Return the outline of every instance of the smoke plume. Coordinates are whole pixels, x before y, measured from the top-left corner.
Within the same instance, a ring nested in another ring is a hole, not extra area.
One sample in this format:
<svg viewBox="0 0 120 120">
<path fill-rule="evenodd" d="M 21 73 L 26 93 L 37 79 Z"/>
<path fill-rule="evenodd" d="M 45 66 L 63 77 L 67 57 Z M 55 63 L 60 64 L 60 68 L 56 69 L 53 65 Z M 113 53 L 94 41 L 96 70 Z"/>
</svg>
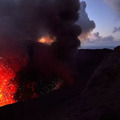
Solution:
<svg viewBox="0 0 120 120">
<path fill-rule="evenodd" d="M 79 21 L 78 19 L 77 24 L 81 26 L 82 30 L 82 34 L 80 35 L 80 39 L 83 40 L 87 39 L 87 38 L 96 26 L 94 21 L 89 19 L 87 12 L 86 14 L 86 9 L 87 5 L 86 2 L 82 1 L 81 4 L 80 2 L 81 8 L 79 12 L 80 16 Z"/>
<path fill-rule="evenodd" d="M 65 56 L 62 54 L 65 54 L 72 49 L 76 48 L 80 46 L 80 42 L 78 39 L 79 34 L 80 36 L 81 30 L 79 26 L 74 23 L 79 19 L 79 14 L 78 12 L 80 8 L 80 5 L 79 0 L 45 0 L 47 1 L 41 0 L 31 0 L 27 1 L 23 0 L 11 0 L 13 1 L 4 0 L 6 1 L 0 0 L 1 11 L 0 12 L 0 39 L 2 36 L 2 38 L 6 36 L 11 38 L 15 37 L 18 42 L 18 40 L 23 41 L 27 40 L 38 41 L 39 38 L 46 35 L 49 35 L 53 37 L 56 37 L 56 41 L 52 45 L 54 50 L 61 54 L 61 56 Z"/>
<path fill-rule="evenodd" d="M 40 37 L 44 35 L 49 34 L 52 36 L 56 36 L 56 42 L 58 42 L 59 43 L 55 43 L 60 45 L 63 44 L 67 45 L 70 47 L 75 47 L 79 46 L 79 41 L 78 43 L 77 37 L 80 33 L 81 31 L 79 26 L 75 25 L 75 20 L 76 22 L 79 16 L 78 14 L 79 6 L 79 0 L 45 0 L 47 1 L 41 0 L 34 0 L 26 1 L 22 0 L 16 1 L 14 0 L 10 1 L 6 0 L 6 1 L 1 0 L 0 2 L 1 7 L 0 16 L 0 26 L 1 30 L 0 32 L 0 36 L 5 36 L 16 37 L 19 39 L 27 39 L 36 40 Z"/>
<path fill-rule="evenodd" d="M 2 59 L 0 60 L 1 64 L 5 63 L 5 68 L 13 69 L 15 77 L 12 77 L 12 80 L 18 82 L 18 86 L 17 91 L 14 98 L 18 101 L 24 100 L 33 97 L 37 96 L 32 93 L 39 93 L 41 88 L 41 81 L 44 81 L 45 87 L 51 83 L 47 81 L 59 80 L 63 80 L 70 84 L 72 83 L 73 79 L 71 75 L 71 71 L 65 63 L 63 63 L 63 60 L 66 59 L 66 56 L 72 56 L 72 52 L 77 49 L 80 45 L 80 41 L 78 37 L 81 33 L 81 27 L 75 23 L 79 17 L 79 13 L 80 5 L 79 0 L 28 0 L 30 1 L 22 0 L 0 0 L 0 9 L 1 7 L 0 14 L 0 56 Z M 44 36 L 50 36 L 51 38 L 55 38 L 55 40 L 50 46 L 38 43 L 36 42 Z M 2 75 L 7 74 L 3 71 Z M 1 94 L 4 96 L 4 90 Z M 2 82 L 4 83 L 5 78 Z M 2 101 L 0 98 L 0 102 Z"/>
</svg>

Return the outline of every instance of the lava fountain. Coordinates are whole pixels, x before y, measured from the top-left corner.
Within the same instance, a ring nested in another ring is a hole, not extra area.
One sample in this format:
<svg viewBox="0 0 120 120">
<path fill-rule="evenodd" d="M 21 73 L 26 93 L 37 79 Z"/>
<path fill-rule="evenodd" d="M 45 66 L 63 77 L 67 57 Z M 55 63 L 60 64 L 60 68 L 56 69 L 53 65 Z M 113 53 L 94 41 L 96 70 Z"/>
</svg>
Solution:
<svg viewBox="0 0 120 120">
<path fill-rule="evenodd" d="M 2 106 L 14 103 L 16 102 L 14 99 L 14 95 L 17 90 L 17 84 L 14 80 L 15 76 L 15 74 L 14 70 L 9 67 L 10 66 L 6 64 L 7 62 L 4 58 L 0 57 L 0 106 Z"/>
<path fill-rule="evenodd" d="M 2 41 L 0 44 L 0 107 L 3 106 L 10 104 L 16 103 L 18 101 L 14 99 L 15 94 L 18 89 L 18 81 L 15 80 L 16 75 L 19 70 L 23 68 L 27 63 L 28 57 L 27 59 L 27 54 L 25 54 L 25 51 L 21 48 L 19 42 L 18 44 L 11 40 L 11 41 L 9 44 L 5 38 L 3 43 Z"/>
<path fill-rule="evenodd" d="M 23 97 L 23 101 L 24 100 L 31 97 L 36 97 L 36 94 L 33 92 L 39 93 L 40 89 L 40 85 L 46 87 L 46 85 L 48 86 L 51 81 L 55 81 L 55 86 L 51 85 L 53 89 L 59 89 L 63 83 L 59 82 L 56 87 L 56 81 L 60 79 L 65 83 L 72 84 L 73 80 L 71 73 L 71 71 L 66 63 L 64 63 L 68 61 L 69 57 L 73 55 L 73 51 L 79 47 L 80 43 L 77 37 L 81 34 L 81 29 L 79 25 L 76 25 L 76 21 L 78 20 L 79 16 L 80 3 L 79 0 L 57 0 L 59 1 L 53 0 L 51 3 L 51 0 L 44 1 L 40 0 L 33 0 L 29 2 L 22 0 L 18 3 L 11 3 L 9 9 L 8 8 L 8 2 L 2 4 L 6 6 L 1 11 L 1 18 L 4 18 L 0 25 L 1 29 L 0 34 L 0 89 L 0 106 L 11 104 L 19 101 L 19 99 Z M 35 41 L 38 36 L 41 37 L 37 41 L 37 46 Z M 7 9 L 9 12 L 9 14 L 5 13 Z M 45 43 L 40 45 L 39 43 Z M 30 95 L 33 93 L 34 95 Z M 42 85 L 41 84 L 46 84 Z"/>
</svg>

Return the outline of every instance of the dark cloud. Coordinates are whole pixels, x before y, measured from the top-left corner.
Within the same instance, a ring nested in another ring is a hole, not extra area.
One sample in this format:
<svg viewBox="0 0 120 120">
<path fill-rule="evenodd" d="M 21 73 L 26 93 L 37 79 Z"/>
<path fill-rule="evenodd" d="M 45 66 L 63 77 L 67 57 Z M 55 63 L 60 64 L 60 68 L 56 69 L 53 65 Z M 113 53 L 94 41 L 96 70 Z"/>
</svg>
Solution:
<svg viewBox="0 0 120 120">
<path fill-rule="evenodd" d="M 79 21 L 78 19 L 77 24 L 81 26 L 82 30 L 82 33 L 80 37 L 82 39 L 88 38 L 87 37 L 93 30 L 96 26 L 94 21 L 93 20 L 89 20 L 91 19 L 89 18 L 87 12 L 86 14 L 86 9 L 87 5 L 86 2 L 82 1 L 80 5 L 81 5 L 81 8 L 79 12 L 80 16 Z"/>
<path fill-rule="evenodd" d="M 105 0 L 114 10 L 120 19 L 120 0 Z"/>
<path fill-rule="evenodd" d="M 80 8 L 80 5 L 79 0 L 28 0 L 30 1 L 20 0 L 19 1 L 13 0 L 12 1 L 4 0 L 6 1 L 0 0 L 0 8 L 1 6 L 0 15 L 0 37 L 8 36 L 9 37 L 16 37 L 16 40 L 24 41 L 25 40 L 32 40 L 37 41 L 39 37 L 46 35 L 55 36 L 56 40 L 54 44 L 52 45 L 55 50 L 55 51 L 59 51 L 62 52 L 61 55 L 66 52 L 79 46 L 80 46 L 80 42 L 78 38 L 81 32 L 81 30 L 80 26 L 75 24 L 79 17 L 79 13 L 78 12 Z"/>
<path fill-rule="evenodd" d="M 53 50 L 57 56 L 62 57 L 66 56 L 69 52 L 77 49 L 80 45 L 80 41 L 77 37 L 81 34 L 81 30 L 80 25 L 75 24 L 77 22 L 79 18 L 80 2 L 79 0 L 31 0 L 27 1 L 23 0 L 10 0 L 12 1 L 6 0 L 0 0 L 0 40 L 1 42 L 5 40 L 9 41 L 4 43 L 4 46 L 7 47 L 11 41 L 11 39 L 14 39 L 14 43 L 12 42 L 14 44 L 15 44 L 19 41 L 21 44 L 23 41 L 23 46 L 27 47 L 25 41 L 29 41 L 29 40 L 33 41 L 37 41 L 40 37 L 47 35 L 54 36 L 56 37 L 56 41 L 50 46 L 54 49 Z M 82 5 L 81 8 L 82 10 Z"/>
<path fill-rule="evenodd" d="M 119 32 L 120 31 L 120 27 L 114 27 L 113 33 Z"/>
<path fill-rule="evenodd" d="M 28 0 L 30 1 L 22 0 L 0 0 L 0 45 L 2 46 L 2 50 L 1 52 L 5 51 L 6 54 L 2 57 L 8 56 L 9 52 L 14 54 L 14 50 L 16 56 L 19 56 L 19 51 L 20 50 L 28 57 L 32 64 L 32 59 L 38 59 L 38 56 L 43 59 L 46 53 L 46 56 L 51 53 L 48 51 L 44 54 L 41 52 L 50 47 L 53 55 L 55 59 L 60 59 L 58 60 L 64 59 L 64 57 L 68 55 L 71 56 L 71 51 L 78 50 L 76 49 L 80 46 L 80 42 L 78 38 L 78 37 L 81 33 L 81 29 L 79 25 L 76 25 L 76 21 L 78 20 L 79 16 L 80 3 L 79 0 Z M 38 43 L 35 42 L 41 37 L 49 34 L 50 36 L 54 36 L 56 37 L 56 41 L 50 46 L 44 45 L 39 44 L 39 45 L 33 45 Z M 44 46 L 40 50 L 38 49 L 40 46 Z M 47 61 L 51 60 L 45 57 Z M 42 66 L 36 65 L 37 66 L 41 67 Z M 17 46 L 17 47 L 13 47 L 13 46 Z M 36 58 L 33 56 L 37 56 Z M 20 49 L 18 50 L 16 48 Z M 21 56 L 20 57 L 22 60 Z M 0 49 L 1 50 L 1 46 Z"/>
<path fill-rule="evenodd" d="M 81 33 L 81 29 L 79 25 L 76 25 L 76 21 L 77 21 L 79 17 L 79 13 L 80 5 L 79 0 L 28 0 L 30 1 L 24 0 L 0 0 L 0 58 L 7 60 L 3 63 L 6 65 L 9 64 L 8 68 L 14 69 L 16 77 L 14 80 L 18 82 L 18 90 L 14 97 L 17 100 L 25 96 L 24 100 L 32 97 L 31 93 L 35 91 L 31 88 L 29 89 L 28 85 L 34 82 L 39 86 L 41 81 L 44 81 L 44 83 L 49 85 L 49 81 L 58 80 L 60 75 L 60 79 L 64 80 L 67 85 L 67 83 L 71 84 L 73 80 L 71 73 L 71 71 L 68 67 L 68 63 L 66 59 L 66 56 L 74 56 L 73 51 L 76 51 L 80 44 L 78 37 Z M 51 46 L 43 44 L 36 42 L 39 38 L 44 36 L 48 34 L 51 38 L 55 36 L 56 40 Z M 30 95 L 28 91 L 29 91 L 30 89 Z M 36 85 L 36 89 L 38 88 Z M 36 90 L 38 93 L 40 92 Z M 23 96 L 19 96 L 23 94 Z"/>
</svg>

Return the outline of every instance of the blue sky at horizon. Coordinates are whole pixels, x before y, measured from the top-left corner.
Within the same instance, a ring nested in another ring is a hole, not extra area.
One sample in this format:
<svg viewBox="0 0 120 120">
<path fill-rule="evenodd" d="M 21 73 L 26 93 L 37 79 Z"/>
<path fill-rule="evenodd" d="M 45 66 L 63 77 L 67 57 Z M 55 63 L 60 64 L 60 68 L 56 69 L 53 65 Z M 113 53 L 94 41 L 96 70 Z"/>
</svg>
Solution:
<svg viewBox="0 0 120 120">
<path fill-rule="evenodd" d="M 96 33 L 98 32 L 100 37 L 102 38 L 100 39 L 105 39 L 110 36 L 111 36 L 113 37 L 109 37 L 114 41 L 115 40 L 120 41 L 120 31 L 115 33 L 113 33 L 114 27 L 120 27 L 120 19 L 115 12 L 111 6 L 104 0 L 82 0 L 80 1 L 84 1 L 88 4 L 87 5 L 86 11 L 89 17 L 89 19 L 94 21 L 96 25 L 96 27 L 93 31 L 92 33 Z M 92 41 L 92 43 L 88 41 L 89 42 L 85 41 L 83 45 L 83 48 L 92 48 L 91 44 L 92 46 L 93 44 L 93 49 L 95 44 L 97 49 L 97 47 L 103 48 L 105 47 L 98 44 L 100 43 L 95 41 L 94 44 Z M 120 45 L 120 42 L 114 42 L 108 41 L 109 45 L 114 47 L 115 46 Z M 110 48 L 108 47 L 110 46 L 106 47 L 106 48 Z"/>
<path fill-rule="evenodd" d="M 94 32 L 98 32 L 103 36 L 107 36 L 111 34 L 112 34 L 114 27 L 118 27 L 116 26 L 120 25 L 120 22 L 116 15 L 110 6 L 103 0 L 82 0 L 85 1 L 87 3 L 87 7 L 86 10 L 90 19 L 91 19 L 92 21 L 93 19 L 96 24 L 96 29 L 95 27 Z M 118 38 L 120 37 L 116 35 L 116 36 L 114 35 L 114 37 Z"/>
<path fill-rule="evenodd" d="M 114 12 L 110 6 L 103 0 L 81 0 L 84 1 L 87 3 L 87 7 L 86 10 L 90 19 L 93 20 L 94 20 L 95 24 L 96 22 L 96 27 L 93 32 L 99 32 L 101 36 L 105 37 L 106 36 L 113 35 L 116 39 L 120 39 L 120 35 L 117 33 L 113 34 L 114 27 L 118 27 L 120 24 L 120 20 L 119 20 Z"/>
</svg>

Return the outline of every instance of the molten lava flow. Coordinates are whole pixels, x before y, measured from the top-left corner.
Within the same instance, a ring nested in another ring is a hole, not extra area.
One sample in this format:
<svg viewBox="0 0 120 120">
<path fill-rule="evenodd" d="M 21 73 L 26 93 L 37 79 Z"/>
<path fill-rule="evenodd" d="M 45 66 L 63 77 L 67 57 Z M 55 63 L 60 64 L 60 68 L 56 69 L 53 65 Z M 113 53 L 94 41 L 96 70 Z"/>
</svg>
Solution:
<svg viewBox="0 0 120 120">
<path fill-rule="evenodd" d="M 0 107 L 6 105 L 11 104 L 16 102 L 14 99 L 14 95 L 17 90 L 17 84 L 14 80 L 15 76 L 15 74 L 14 70 L 9 67 L 7 63 L 4 62 L 8 62 L 6 60 L 1 57 L 0 58 Z"/>
<path fill-rule="evenodd" d="M 46 36 L 45 36 L 39 39 L 38 42 L 50 45 L 56 40 L 56 37 L 51 37 L 48 35 Z"/>
</svg>

